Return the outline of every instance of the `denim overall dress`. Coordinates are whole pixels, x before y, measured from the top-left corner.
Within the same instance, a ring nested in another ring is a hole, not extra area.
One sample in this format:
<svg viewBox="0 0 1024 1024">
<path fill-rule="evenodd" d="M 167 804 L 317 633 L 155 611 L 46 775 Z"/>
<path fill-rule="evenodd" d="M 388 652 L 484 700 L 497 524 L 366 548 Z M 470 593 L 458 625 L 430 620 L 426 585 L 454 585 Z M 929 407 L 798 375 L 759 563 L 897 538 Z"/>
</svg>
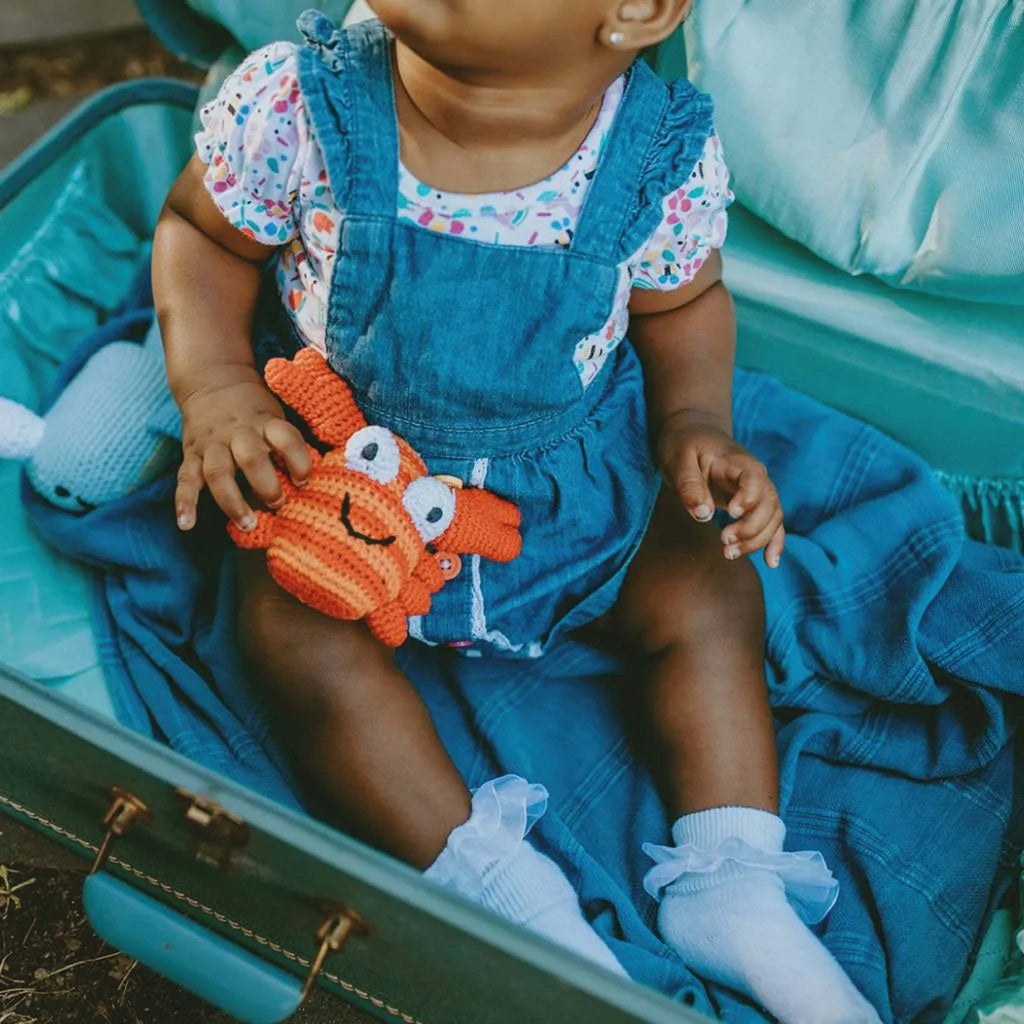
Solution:
<svg viewBox="0 0 1024 1024">
<path fill-rule="evenodd" d="M 669 89 L 640 61 L 632 67 L 619 109 L 569 247 L 508 247 L 428 230 L 398 218 L 399 147 L 392 70 L 392 38 L 376 19 L 342 31 L 318 12 L 306 12 L 298 22 L 307 44 L 300 53 L 300 83 L 343 220 L 331 284 L 327 322 L 327 354 L 332 367 L 349 383 L 367 420 L 400 434 L 421 454 L 433 474 L 454 476 L 469 486 L 483 486 L 520 506 L 523 553 L 505 565 L 471 555 L 437 595 L 427 616 L 410 620 L 410 634 L 420 641 L 533 658 L 559 637 L 610 609 L 649 519 L 660 481 L 650 453 L 640 362 L 629 343 L 619 345 L 586 388 L 573 361 L 578 342 L 603 328 L 613 308 L 620 264 L 650 237 L 662 217 L 662 198 L 689 175 L 711 131 L 710 101 L 683 80 Z"/>
</svg>

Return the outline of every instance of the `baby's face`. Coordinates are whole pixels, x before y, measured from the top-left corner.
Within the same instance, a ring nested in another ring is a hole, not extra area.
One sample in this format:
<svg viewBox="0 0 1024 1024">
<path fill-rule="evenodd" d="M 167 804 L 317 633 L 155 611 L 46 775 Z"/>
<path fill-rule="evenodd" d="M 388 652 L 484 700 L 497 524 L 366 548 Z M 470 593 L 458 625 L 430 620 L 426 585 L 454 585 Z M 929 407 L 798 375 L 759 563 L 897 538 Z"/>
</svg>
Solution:
<svg viewBox="0 0 1024 1024">
<path fill-rule="evenodd" d="M 600 27 L 615 5 L 614 0 L 369 0 L 375 15 L 407 46 L 431 64 L 470 72 L 533 73 L 554 61 L 579 60 L 594 52 Z"/>
</svg>

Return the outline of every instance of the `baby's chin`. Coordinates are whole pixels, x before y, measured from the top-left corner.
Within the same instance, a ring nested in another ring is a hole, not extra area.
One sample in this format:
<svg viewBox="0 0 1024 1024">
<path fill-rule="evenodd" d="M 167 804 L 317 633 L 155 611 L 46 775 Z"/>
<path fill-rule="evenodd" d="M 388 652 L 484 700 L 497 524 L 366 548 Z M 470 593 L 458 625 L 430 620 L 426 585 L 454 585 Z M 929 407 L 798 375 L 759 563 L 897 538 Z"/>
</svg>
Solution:
<svg viewBox="0 0 1024 1024">
<path fill-rule="evenodd" d="M 409 50 L 428 64 L 453 74 L 496 71 L 500 63 L 501 53 L 495 53 L 491 19 L 482 19 L 474 11 L 472 16 L 463 13 L 463 5 L 453 0 L 372 0 L 370 6 L 374 13 L 396 39 Z M 478 31 L 476 21 L 483 21 Z"/>
<path fill-rule="evenodd" d="M 429 64 L 451 73 L 521 76 L 535 72 L 550 73 L 551 38 L 590 42 L 595 40 L 610 0 L 510 0 L 502 4 L 489 0 L 367 0 L 369 8 L 399 41 Z M 562 45 L 561 60 L 588 55 L 587 46 L 582 44 L 574 47 Z"/>
<path fill-rule="evenodd" d="M 416 42 L 437 44 L 451 34 L 455 22 L 457 4 L 440 0 L 368 0 L 368 5 L 376 17 L 398 38 L 410 45 Z"/>
</svg>

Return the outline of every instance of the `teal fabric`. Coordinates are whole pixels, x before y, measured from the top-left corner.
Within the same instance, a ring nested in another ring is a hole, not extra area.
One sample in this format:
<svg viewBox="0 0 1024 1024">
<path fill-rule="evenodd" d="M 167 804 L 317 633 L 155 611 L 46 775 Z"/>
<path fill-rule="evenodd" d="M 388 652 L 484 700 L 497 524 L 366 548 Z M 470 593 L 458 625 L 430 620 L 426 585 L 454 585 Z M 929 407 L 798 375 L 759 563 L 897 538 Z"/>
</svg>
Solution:
<svg viewBox="0 0 1024 1024">
<path fill-rule="evenodd" d="M 736 303 L 739 331 L 738 361 L 743 366 L 776 374 L 795 388 L 873 424 L 922 455 L 959 502 L 972 537 L 1019 550 L 1024 546 L 1024 447 L 1021 443 L 1021 425 L 1024 421 L 1024 312 L 1015 306 L 971 303 L 893 289 L 870 277 L 854 278 L 822 261 L 736 205 L 731 209 L 729 238 L 725 250 L 725 278 Z"/>
<path fill-rule="evenodd" d="M 84 160 L 75 165 L 62 189 L 51 197 L 51 203 L 36 220 L 31 231 L 0 271 L 0 334 L 5 342 L 2 358 L 14 358 L 14 354 L 38 351 L 42 360 L 55 365 L 93 329 L 103 313 L 108 312 L 120 302 L 133 279 L 140 254 L 140 239 L 96 194 L 95 177 Z M 37 382 L 29 404 L 37 404 L 40 396 Z M 103 275 L 92 272 L 97 265 L 104 267 Z M 6 395 L 18 401 L 19 395 Z"/>
<path fill-rule="evenodd" d="M 49 207 L 0 272 L 0 394 L 38 410 L 55 367 L 121 301 L 136 274 L 142 245 L 133 231 L 97 197 L 94 177 L 85 161 L 75 164 L 64 187 L 51 195 Z M 0 647 L 5 662 L 35 678 L 55 682 L 94 670 L 98 664 L 86 607 L 90 582 L 82 570 L 40 542 L 14 498 L 0 503 Z M 15 462 L 0 463 L 0 486 L 13 497 L 19 467 Z M 89 267 L 103 267 L 103 274 L 91 273 Z"/>
<path fill-rule="evenodd" d="M 961 1019 L 967 1024 L 1024 1024 L 1024 890 L 1018 888 L 1019 905 L 1011 923 L 1007 927 L 1008 934 L 1002 946 L 1002 977 L 991 978 L 990 983 L 983 995 L 974 991 L 975 999 L 968 1013 Z M 960 1024 L 947 1019 L 943 1024 Z M 1021 854 L 1021 867 L 1024 868 L 1024 854 Z M 1019 879 L 1024 885 L 1024 872 Z"/>
<path fill-rule="evenodd" d="M 970 1012 L 980 998 L 988 994 L 1003 973 L 1010 959 L 1015 925 L 1013 912 L 1006 907 L 996 912 L 978 950 L 973 969 L 945 1018 L 942 1024 L 976 1024 L 977 1018 Z"/>
<path fill-rule="evenodd" d="M 246 53 L 274 40 L 300 41 L 295 22 L 301 12 L 314 5 L 340 24 L 354 0 L 321 0 L 314 4 L 307 0 L 165 0 L 137 0 L 141 12 L 154 32 L 173 50 L 203 66 L 208 66 L 225 43 L 220 28 L 226 29 Z"/>
<path fill-rule="evenodd" d="M 686 28 L 691 78 L 716 99 L 716 123 L 741 201 L 757 214 L 832 263 L 851 272 L 873 274 L 892 284 L 944 295 L 1024 305 L 1024 21 L 1020 4 L 1004 0 L 952 0 L 924 3 L 913 0 L 829 0 L 718 0 L 697 4 Z"/>
<path fill-rule="evenodd" d="M 188 153 L 188 126 L 194 92 L 185 105 L 180 85 L 168 86 L 165 102 L 152 102 L 161 90 L 135 83 L 108 91 L 69 118 L 53 136 L 0 177 L 0 395 L 40 410 L 50 390 L 58 366 L 125 296 L 138 269 L 142 238 L 150 237 L 163 197 Z M 113 711 L 96 648 L 89 609 L 92 574 L 42 542 L 26 518 L 17 495 L 20 465 L 0 460 L 0 661 L 109 716 Z"/>
<path fill-rule="evenodd" d="M 94 96 L 4 170 L 0 178 L 0 267 L 6 266 L 41 222 L 41 211 L 48 210 L 80 162 L 86 166 L 94 195 L 116 214 L 139 238 L 149 237 L 172 181 L 190 156 L 192 142 L 187 130 L 199 90 L 187 83 L 166 79 L 142 79 L 117 85 Z"/>
<path fill-rule="evenodd" d="M 1019 552 L 1024 551 L 1024 479 L 989 479 L 936 472 L 937 478 L 955 497 L 963 513 L 967 530 L 970 536 L 1004 547 L 1011 548 Z"/>
<path fill-rule="evenodd" d="M 227 29 L 196 12 L 181 0 L 136 0 L 136 5 L 151 29 L 171 52 L 201 67 L 208 67 L 230 43 L 231 36 Z"/>
</svg>

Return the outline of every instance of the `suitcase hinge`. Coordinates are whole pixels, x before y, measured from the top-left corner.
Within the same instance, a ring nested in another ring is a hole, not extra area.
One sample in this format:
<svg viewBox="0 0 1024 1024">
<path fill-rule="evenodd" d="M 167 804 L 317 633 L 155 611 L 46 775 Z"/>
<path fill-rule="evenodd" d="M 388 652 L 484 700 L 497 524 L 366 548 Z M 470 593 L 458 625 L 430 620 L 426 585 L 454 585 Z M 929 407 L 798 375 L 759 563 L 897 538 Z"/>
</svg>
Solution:
<svg viewBox="0 0 1024 1024">
<path fill-rule="evenodd" d="M 186 806 L 185 816 L 190 828 L 192 853 L 198 861 L 218 867 L 228 873 L 232 870 L 235 854 L 249 843 L 251 836 L 250 831 L 243 819 L 229 812 L 213 801 L 178 788 L 174 791 Z"/>
</svg>

